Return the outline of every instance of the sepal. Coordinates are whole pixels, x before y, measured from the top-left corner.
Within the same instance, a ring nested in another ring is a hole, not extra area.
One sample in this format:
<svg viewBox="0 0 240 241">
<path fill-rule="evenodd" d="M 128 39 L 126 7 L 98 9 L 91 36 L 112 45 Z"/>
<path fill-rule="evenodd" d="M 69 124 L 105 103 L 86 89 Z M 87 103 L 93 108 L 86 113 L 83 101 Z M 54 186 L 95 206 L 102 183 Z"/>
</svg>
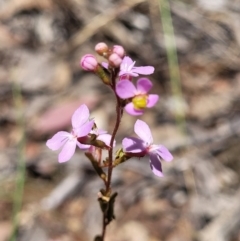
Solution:
<svg viewBox="0 0 240 241">
<path fill-rule="evenodd" d="M 111 85 L 111 81 L 109 76 L 105 71 L 99 63 L 95 71 L 95 73 L 102 81 L 103 83 L 107 85 Z"/>
<path fill-rule="evenodd" d="M 123 153 L 123 149 L 122 148 L 118 150 L 116 154 L 116 157 L 113 163 L 113 165 L 114 167 L 126 161 L 132 157 L 130 156 L 128 156 L 124 151 Z"/>
<path fill-rule="evenodd" d="M 99 165 L 97 161 L 96 161 L 91 153 L 87 152 L 85 152 L 86 157 L 89 159 L 93 167 L 100 178 L 106 183 L 107 181 L 107 176 L 100 166 Z"/>
</svg>

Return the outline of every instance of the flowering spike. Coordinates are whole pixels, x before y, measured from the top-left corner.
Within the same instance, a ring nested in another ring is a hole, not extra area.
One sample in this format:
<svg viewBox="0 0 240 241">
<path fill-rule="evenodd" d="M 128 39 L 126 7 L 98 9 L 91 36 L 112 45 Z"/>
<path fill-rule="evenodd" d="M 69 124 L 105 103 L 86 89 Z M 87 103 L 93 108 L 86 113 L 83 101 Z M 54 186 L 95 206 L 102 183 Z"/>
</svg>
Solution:
<svg viewBox="0 0 240 241">
<path fill-rule="evenodd" d="M 159 177 L 163 176 L 162 171 L 161 159 L 166 161 L 170 161 L 174 158 L 165 146 L 153 144 L 152 132 L 148 125 L 141 120 L 137 120 L 134 126 L 134 130 L 138 137 L 127 137 L 122 140 L 122 147 L 117 152 L 114 157 L 113 153 L 115 145 L 115 138 L 120 125 L 123 113 L 123 108 L 125 108 L 126 112 L 132 115 L 142 115 L 145 109 L 153 107 L 160 97 L 155 94 L 148 94 L 153 85 L 149 79 L 145 78 L 138 79 L 136 85 L 133 84 L 132 79 L 140 75 L 151 75 L 154 71 L 154 66 L 145 66 L 135 67 L 136 62 L 126 55 L 123 47 L 119 45 L 115 45 L 109 48 L 106 43 L 100 42 L 95 47 L 95 51 L 101 56 L 105 58 L 107 63 L 98 63 L 97 59 L 91 54 L 86 54 L 81 58 L 80 65 L 84 70 L 92 72 L 98 76 L 104 84 L 108 85 L 113 92 L 116 99 L 116 116 L 114 125 L 112 135 L 107 134 L 106 131 L 99 130 L 93 120 L 89 119 L 89 111 L 86 105 L 81 105 L 74 113 L 72 117 L 72 130 L 70 133 L 63 131 L 57 133 L 45 143 L 50 149 L 55 150 L 62 149 L 59 154 L 58 159 L 59 162 L 67 162 L 73 155 L 77 146 L 86 151 L 85 153 L 99 177 L 103 180 L 105 187 L 99 191 L 98 199 L 103 215 L 103 219 L 102 234 L 95 237 L 94 241 L 104 241 L 106 226 L 115 218 L 114 211 L 114 204 L 117 193 L 112 193 L 112 174 L 114 168 L 118 165 L 128 160 L 132 157 L 136 157 L 141 158 L 148 155 L 151 169 L 154 174 Z M 106 149 L 108 152 L 108 156 L 101 155 Z"/>
</svg>

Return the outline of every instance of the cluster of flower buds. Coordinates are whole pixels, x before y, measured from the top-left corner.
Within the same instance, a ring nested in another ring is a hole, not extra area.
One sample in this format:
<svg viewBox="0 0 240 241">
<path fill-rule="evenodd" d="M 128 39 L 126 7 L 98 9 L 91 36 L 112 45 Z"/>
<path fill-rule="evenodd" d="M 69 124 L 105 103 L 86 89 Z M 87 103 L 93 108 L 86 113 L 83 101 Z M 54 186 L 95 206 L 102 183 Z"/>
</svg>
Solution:
<svg viewBox="0 0 240 241">
<path fill-rule="evenodd" d="M 102 61 L 101 66 L 97 61 L 97 60 L 93 55 L 87 54 L 83 56 L 80 63 L 82 68 L 85 70 L 94 72 L 102 79 L 105 84 L 111 85 L 113 84 L 109 77 L 100 66 L 104 67 L 107 71 L 111 72 L 114 68 L 118 73 L 116 86 L 113 86 L 114 90 L 121 99 L 124 100 L 122 103 L 125 107 L 126 112 L 132 115 L 142 115 L 145 108 L 151 108 L 158 102 L 159 96 L 155 94 L 148 94 L 153 85 L 151 81 L 147 78 L 141 78 L 137 80 L 136 86 L 132 83 L 133 77 L 137 77 L 140 75 L 151 75 L 154 71 L 154 67 L 150 66 L 139 67 L 135 67 L 135 62 L 129 57 L 125 55 L 125 51 L 122 46 L 116 45 L 110 48 L 104 43 L 100 43 L 96 45 L 95 49 L 97 53 L 107 59 L 108 63 Z"/>
<path fill-rule="evenodd" d="M 114 45 L 113 48 L 109 48 L 105 43 L 98 43 L 95 47 L 95 51 L 101 56 L 102 56 L 108 60 L 110 65 L 114 68 L 118 68 L 121 64 L 124 56 L 125 56 L 125 51 L 123 47 L 119 45 Z"/>
<path fill-rule="evenodd" d="M 98 129 L 96 124 L 93 119 L 90 119 L 90 114 L 86 105 L 81 105 L 75 112 L 72 117 L 72 129 L 71 133 L 61 131 L 55 134 L 52 138 L 47 141 L 47 145 L 50 149 L 55 150 L 62 148 L 58 158 L 59 162 L 64 162 L 69 160 L 73 155 L 77 146 L 86 152 L 86 156 L 91 160 L 95 169 L 104 181 L 106 177 L 101 167 L 116 166 L 132 157 L 139 157 L 149 156 L 150 166 L 153 173 L 158 176 L 162 176 L 162 169 L 160 160 L 171 161 L 173 158 L 167 148 L 162 145 L 153 144 L 153 138 L 149 126 L 143 121 L 138 119 L 135 124 L 134 130 L 138 137 L 127 137 L 123 139 L 121 148 L 117 151 L 116 156 L 109 165 L 108 159 L 101 161 L 101 153 L 102 149 L 111 150 L 115 145 L 115 139 L 116 131 L 112 136 L 104 131 Z M 95 47 L 95 51 L 101 56 L 105 58 L 107 62 L 99 63 L 94 55 L 87 54 L 82 57 L 80 64 L 83 69 L 94 73 L 99 76 L 103 83 L 111 87 L 116 96 L 118 105 L 117 107 L 119 115 L 116 119 L 117 126 L 119 126 L 124 108 L 128 114 L 135 116 L 139 116 L 143 114 L 145 109 L 153 107 L 157 102 L 160 97 L 156 94 L 148 94 L 154 84 L 147 78 L 142 77 L 137 80 L 135 86 L 132 79 L 141 75 L 151 75 L 154 71 L 154 67 L 150 66 L 135 67 L 135 62 L 129 57 L 125 55 L 125 51 L 122 46 L 116 45 L 110 48 L 104 43 L 98 43 Z"/>
</svg>

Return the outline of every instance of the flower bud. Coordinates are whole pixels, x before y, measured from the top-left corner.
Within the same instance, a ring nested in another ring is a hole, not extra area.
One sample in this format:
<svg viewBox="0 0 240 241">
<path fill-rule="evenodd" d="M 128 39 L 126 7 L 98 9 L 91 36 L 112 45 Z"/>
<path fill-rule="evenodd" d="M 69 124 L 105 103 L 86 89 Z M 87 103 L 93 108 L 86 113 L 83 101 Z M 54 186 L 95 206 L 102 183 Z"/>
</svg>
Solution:
<svg viewBox="0 0 240 241">
<path fill-rule="evenodd" d="M 109 60 L 110 65 L 113 67 L 119 67 L 121 65 L 122 61 L 122 59 L 118 54 L 114 53 L 110 55 L 108 60 Z"/>
<path fill-rule="evenodd" d="M 100 56 L 104 56 L 108 51 L 108 47 L 105 43 L 101 42 L 99 43 L 95 46 L 95 50 Z"/>
<path fill-rule="evenodd" d="M 95 72 L 96 69 L 98 65 L 98 63 L 96 59 L 93 55 L 89 54 L 84 55 L 81 59 L 80 64 L 83 69 L 87 71 L 91 71 Z"/>
<path fill-rule="evenodd" d="M 125 51 L 123 47 L 119 45 L 114 45 L 112 51 L 112 52 L 117 54 L 120 58 L 123 58 L 125 55 Z"/>
</svg>

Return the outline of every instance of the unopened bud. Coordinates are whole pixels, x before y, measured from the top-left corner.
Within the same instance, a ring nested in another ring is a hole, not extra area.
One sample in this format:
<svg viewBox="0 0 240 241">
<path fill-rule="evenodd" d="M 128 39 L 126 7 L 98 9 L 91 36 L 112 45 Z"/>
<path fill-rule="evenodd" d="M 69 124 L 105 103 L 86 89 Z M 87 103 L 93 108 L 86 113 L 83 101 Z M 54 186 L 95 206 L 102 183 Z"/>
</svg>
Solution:
<svg viewBox="0 0 240 241">
<path fill-rule="evenodd" d="M 95 51 L 101 56 L 107 55 L 106 54 L 108 51 L 108 47 L 105 43 L 102 42 L 98 43 L 95 47 Z"/>
<path fill-rule="evenodd" d="M 122 59 L 118 54 L 114 53 L 110 55 L 108 61 L 109 59 L 109 62 L 112 67 L 116 67 L 116 68 L 120 66 L 122 62 Z"/>
<path fill-rule="evenodd" d="M 114 45 L 112 51 L 112 52 L 117 54 L 120 58 L 123 58 L 125 55 L 125 51 L 123 47 L 119 45 Z"/>
<path fill-rule="evenodd" d="M 96 69 L 98 65 L 98 63 L 95 57 L 96 56 L 94 56 L 90 54 L 88 54 L 84 55 L 81 59 L 80 64 L 83 69 L 87 71 L 91 71 L 95 72 Z"/>
</svg>

